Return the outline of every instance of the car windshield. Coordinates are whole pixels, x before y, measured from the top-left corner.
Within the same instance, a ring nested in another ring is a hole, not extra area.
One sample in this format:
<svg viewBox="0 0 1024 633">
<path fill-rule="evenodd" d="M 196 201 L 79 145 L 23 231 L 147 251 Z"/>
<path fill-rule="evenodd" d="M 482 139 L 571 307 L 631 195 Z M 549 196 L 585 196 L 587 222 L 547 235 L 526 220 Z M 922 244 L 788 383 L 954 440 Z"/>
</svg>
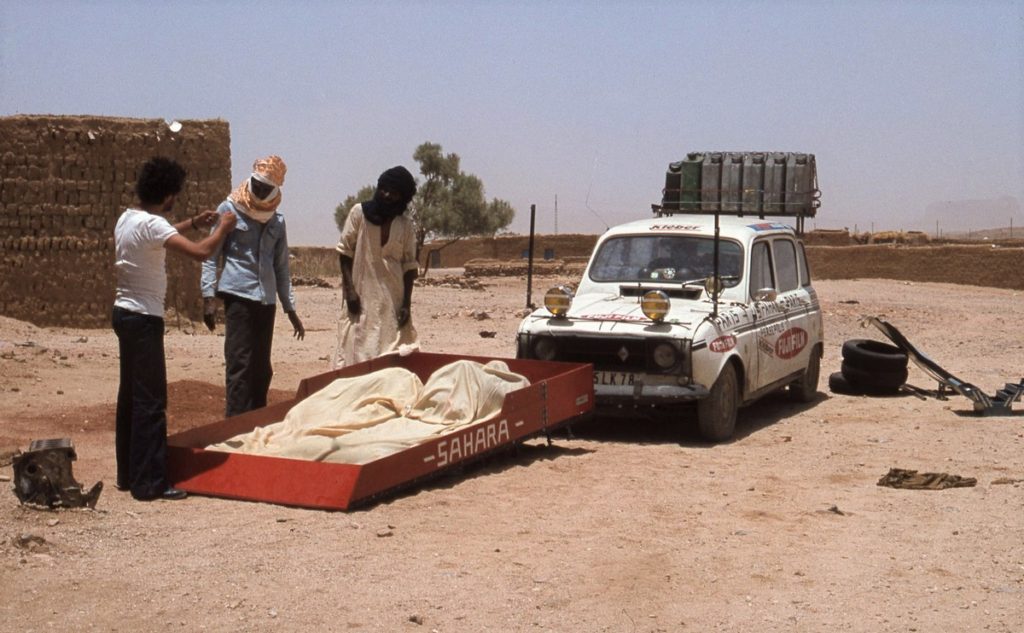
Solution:
<svg viewBox="0 0 1024 633">
<path fill-rule="evenodd" d="M 643 235 L 615 237 L 603 242 L 593 260 L 589 274 L 592 280 L 598 282 L 633 282 L 654 280 L 673 283 L 705 279 L 714 273 L 714 238 L 690 236 Z M 727 287 L 735 286 L 741 278 L 742 254 L 740 245 L 733 241 L 719 240 L 719 274 L 723 279 L 723 285 Z"/>
</svg>

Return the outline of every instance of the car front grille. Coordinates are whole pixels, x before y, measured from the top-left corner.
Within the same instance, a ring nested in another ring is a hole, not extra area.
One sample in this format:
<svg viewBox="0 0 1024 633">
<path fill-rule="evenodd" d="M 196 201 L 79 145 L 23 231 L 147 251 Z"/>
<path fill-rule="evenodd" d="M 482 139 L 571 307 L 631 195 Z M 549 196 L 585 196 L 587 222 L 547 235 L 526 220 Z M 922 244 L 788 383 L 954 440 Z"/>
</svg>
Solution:
<svg viewBox="0 0 1024 633">
<path fill-rule="evenodd" d="M 602 337 L 556 336 L 557 352 L 555 360 L 569 362 L 592 363 L 595 370 L 663 373 L 661 369 L 655 367 L 651 359 L 654 346 L 667 340 L 678 346 L 678 341 L 674 339 L 647 338 L 643 339 L 630 339 Z M 681 365 L 685 365 L 686 346 L 680 350 L 680 363 L 665 373 L 675 373 Z M 526 344 L 519 348 L 525 352 L 531 348 L 529 341 L 521 341 Z"/>
</svg>

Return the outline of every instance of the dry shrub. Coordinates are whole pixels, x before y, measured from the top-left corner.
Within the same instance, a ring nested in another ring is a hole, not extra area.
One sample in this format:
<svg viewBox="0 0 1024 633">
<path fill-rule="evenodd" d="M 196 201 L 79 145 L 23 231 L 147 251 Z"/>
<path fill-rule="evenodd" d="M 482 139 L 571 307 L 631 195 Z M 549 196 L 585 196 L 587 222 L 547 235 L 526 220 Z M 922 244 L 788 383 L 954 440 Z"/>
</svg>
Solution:
<svg viewBox="0 0 1024 633">
<path fill-rule="evenodd" d="M 896 244 L 921 245 L 929 243 L 929 238 L 924 232 L 918 231 L 886 231 L 869 234 L 867 244 L 885 244 L 887 243 Z"/>
</svg>

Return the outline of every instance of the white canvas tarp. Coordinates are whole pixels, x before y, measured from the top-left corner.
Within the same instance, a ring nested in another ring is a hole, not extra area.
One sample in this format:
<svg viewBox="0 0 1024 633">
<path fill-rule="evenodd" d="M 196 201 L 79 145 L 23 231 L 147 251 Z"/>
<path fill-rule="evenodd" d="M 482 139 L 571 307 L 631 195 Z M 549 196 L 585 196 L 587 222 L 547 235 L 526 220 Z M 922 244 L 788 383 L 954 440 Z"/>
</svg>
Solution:
<svg viewBox="0 0 1024 633">
<path fill-rule="evenodd" d="M 435 437 L 496 416 L 502 408 L 505 394 L 530 385 L 525 377 L 510 371 L 505 362 L 494 360 L 484 364 L 468 360 L 459 360 L 439 368 L 423 383 L 414 372 L 399 367 L 389 368 L 358 376 L 338 379 L 295 405 L 283 420 L 207 447 L 211 450 L 350 464 L 363 464 Z"/>
</svg>

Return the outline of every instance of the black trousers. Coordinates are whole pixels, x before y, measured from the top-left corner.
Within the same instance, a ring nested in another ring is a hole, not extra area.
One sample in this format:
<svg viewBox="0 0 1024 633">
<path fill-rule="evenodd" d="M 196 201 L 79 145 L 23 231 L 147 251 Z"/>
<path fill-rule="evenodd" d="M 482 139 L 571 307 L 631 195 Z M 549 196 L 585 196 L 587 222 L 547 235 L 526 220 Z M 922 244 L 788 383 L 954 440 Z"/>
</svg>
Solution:
<svg viewBox="0 0 1024 633">
<path fill-rule="evenodd" d="M 271 361 L 272 343 L 276 306 L 263 304 L 231 295 L 222 294 L 225 310 L 226 330 L 224 347 L 226 371 L 226 416 L 230 417 L 258 408 L 266 406 L 267 396 L 273 373 Z"/>
<path fill-rule="evenodd" d="M 169 486 L 166 467 L 167 435 L 166 411 L 167 401 L 166 369 L 163 343 L 164 331 L 164 319 L 113 307 L 112 324 L 119 341 L 120 375 L 116 412 L 115 443 L 118 487 L 131 490 L 132 496 L 139 499 L 149 499 L 161 495 Z"/>
</svg>

